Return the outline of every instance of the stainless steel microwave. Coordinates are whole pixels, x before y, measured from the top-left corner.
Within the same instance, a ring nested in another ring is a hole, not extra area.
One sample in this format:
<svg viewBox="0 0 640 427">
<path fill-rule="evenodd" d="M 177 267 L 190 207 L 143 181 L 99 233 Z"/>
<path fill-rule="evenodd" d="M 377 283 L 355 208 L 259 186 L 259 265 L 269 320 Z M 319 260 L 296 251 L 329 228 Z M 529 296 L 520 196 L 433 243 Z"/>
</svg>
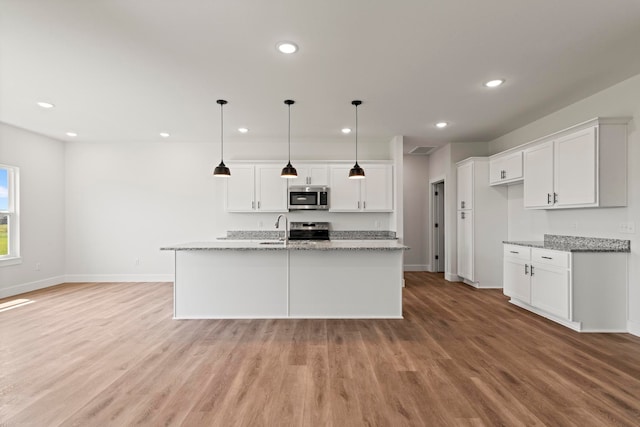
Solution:
<svg viewBox="0 0 640 427">
<path fill-rule="evenodd" d="M 290 186 L 288 192 L 288 210 L 329 210 L 329 188 L 325 186 Z"/>
</svg>

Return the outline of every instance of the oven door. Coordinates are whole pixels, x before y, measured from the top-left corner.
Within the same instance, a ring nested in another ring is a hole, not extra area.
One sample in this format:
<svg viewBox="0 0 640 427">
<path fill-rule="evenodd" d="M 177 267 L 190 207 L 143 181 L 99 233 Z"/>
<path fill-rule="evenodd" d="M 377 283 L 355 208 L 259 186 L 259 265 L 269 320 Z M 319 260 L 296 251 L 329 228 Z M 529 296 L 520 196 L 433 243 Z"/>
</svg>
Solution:
<svg viewBox="0 0 640 427">
<path fill-rule="evenodd" d="M 289 191 L 288 205 L 289 209 L 295 210 L 296 209 L 317 209 L 319 200 L 318 201 L 319 193 L 315 191 Z"/>
</svg>

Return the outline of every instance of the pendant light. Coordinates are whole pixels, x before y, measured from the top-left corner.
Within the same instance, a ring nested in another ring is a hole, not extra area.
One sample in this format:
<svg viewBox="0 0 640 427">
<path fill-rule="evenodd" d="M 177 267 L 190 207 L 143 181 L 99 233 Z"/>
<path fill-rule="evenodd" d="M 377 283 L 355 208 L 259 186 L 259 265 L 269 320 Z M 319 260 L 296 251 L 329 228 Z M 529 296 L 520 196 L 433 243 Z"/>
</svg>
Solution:
<svg viewBox="0 0 640 427">
<path fill-rule="evenodd" d="M 223 105 L 227 104 L 226 100 L 220 99 L 216 101 L 220 106 L 221 122 L 221 161 L 219 165 L 214 169 L 213 175 L 217 177 L 224 177 L 222 178 L 230 177 L 230 169 L 224 164 L 223 157 Z"/>
<path fill-rule="evenodd" d="M 355 130 L 356 154 L 355 163 L 354 167 L 350 169 L 349 174 L 349 179 L 365 179 L 365 174 L 364 169 L 359 165 L 357 160 L 358 150 L 358 106 L 362 104 L 362 101 L 358 100 L 354 100 L 350 103 L 355 106 L 356 117 Z"/>
<path fill-rule="evenodd" d="M 290 100 L 285 100 L 284 102 L 288 107 L 289 111 L 288 112 L 289 119 L 288 120 L 288 162 L 286 166 L 282 169 L 281 176 L 283 178 L 289 178 L 287 179 L 297 178 L 297 170 L 291 165 L 290 158 L 290 151 L 291 121 L 290 114 L 291 106 L 296 101 Z"/>
</svg>

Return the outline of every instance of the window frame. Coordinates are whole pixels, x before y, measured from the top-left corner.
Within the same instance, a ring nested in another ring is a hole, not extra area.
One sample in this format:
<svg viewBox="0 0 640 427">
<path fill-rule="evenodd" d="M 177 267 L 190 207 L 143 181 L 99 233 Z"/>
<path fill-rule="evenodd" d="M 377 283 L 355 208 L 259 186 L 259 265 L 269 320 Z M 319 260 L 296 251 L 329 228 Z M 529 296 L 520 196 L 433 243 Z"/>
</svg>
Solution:
<svg viewBox="0 0 640 427">
<path fill-rule="evenodd" d="M 8 216 L 8 255 L 0 255 L 0 267 L 19 264 L 22 262 L 20 254 L 20 240 L 19 189 L 19 168 L 15 166 L 0 164 L 0 168 L 7 170 L 8 210 L 0 210 L 0 214 Z"/>
</svg>

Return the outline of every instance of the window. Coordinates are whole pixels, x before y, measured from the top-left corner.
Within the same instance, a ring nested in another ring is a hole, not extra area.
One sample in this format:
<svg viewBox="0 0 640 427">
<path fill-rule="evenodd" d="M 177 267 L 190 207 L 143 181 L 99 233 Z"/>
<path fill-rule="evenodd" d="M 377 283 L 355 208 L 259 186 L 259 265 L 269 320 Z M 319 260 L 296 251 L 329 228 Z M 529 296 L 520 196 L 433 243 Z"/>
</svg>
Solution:
<svg viewBox="0 0 640 427">
<path fill-rule="evenodd" d="M 19 215 L 18 184 L 19 172 L 19 168 L 0 164 L 0 266 L 7 265 L 16 264 L 20 262 L 19 251 Z"/>
</svg>

